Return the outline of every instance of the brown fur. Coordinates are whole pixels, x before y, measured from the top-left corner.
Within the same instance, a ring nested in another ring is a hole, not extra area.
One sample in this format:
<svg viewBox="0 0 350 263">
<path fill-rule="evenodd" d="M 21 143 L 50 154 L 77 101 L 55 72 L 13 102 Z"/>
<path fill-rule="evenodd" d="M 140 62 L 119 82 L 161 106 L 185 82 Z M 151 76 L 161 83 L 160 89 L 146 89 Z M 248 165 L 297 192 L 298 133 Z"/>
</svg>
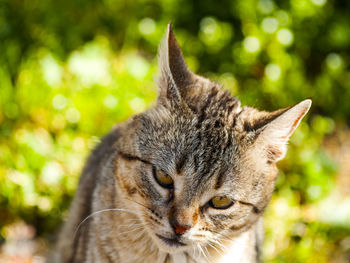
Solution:
<svg viewBox="0 0 350 263">
<path fill-rule="evenodd" d="M 307 99 L 293 107 L 270 113 L 240 106 L 240 102 L 217 84 L 194 74 L 188 69 L 176 39 L 169 26 L 164 42 L 160 49 L 160 76 L 158 81 L 160 89 L 158 100 L 154 107 L 141 114 L 135 116 L 114 128 L 94 151 L 87 162 L 67 219 L 50 262 L 136 262 L 182 263 L 199 262 L 227 262 L 225 257 L 229 257 L 232 262 L 259 262 L 263 236 L 261 220 L 263 212 L 272 194 L 277 173 L 276 162 L 284 157 L 288 139 L 310 107 L 311 102 Z M 158 183 L 155 177 L 157 170 L 172 177 L 174 184 L 168 189 Z M 223 209 L 214 208 L 210 200 L 215 196 L 228 197 L 233 203 Z"/>
</svg>

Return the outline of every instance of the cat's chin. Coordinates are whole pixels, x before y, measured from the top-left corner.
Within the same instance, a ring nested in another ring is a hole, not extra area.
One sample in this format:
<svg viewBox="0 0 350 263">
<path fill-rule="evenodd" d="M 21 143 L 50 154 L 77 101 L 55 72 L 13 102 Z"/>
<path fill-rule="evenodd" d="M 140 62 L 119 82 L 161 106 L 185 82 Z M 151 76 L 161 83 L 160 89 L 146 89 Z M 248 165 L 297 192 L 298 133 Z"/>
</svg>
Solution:
<svg viewBox="0 0 350 263">
<path fill-rule="evenodd" d="M 164 252 L 169 253 L 175 253 L 182 252 L 186 250 L 188 250 L 189 246 L 176 238 L 170 238 L 157 234 L 156 233 L 153 237 L 154 240 L 159 249 Z"/>
</svg>

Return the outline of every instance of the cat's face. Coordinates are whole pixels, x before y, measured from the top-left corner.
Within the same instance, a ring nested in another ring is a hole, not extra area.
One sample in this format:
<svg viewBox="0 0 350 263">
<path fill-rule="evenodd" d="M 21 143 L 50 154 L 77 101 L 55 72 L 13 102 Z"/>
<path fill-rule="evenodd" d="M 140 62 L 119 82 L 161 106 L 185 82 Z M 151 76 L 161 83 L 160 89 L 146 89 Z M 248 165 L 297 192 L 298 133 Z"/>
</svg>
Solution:
<svg viewBox="0 0 350 263">
<path fill-rule="evenodd" d="M 271 196 L 277 171 L 275 163 L 284 156 L 286 142 L 310 106 L 310 101 L 304 101 L 292 108 L 271 113 L 261 112 L 249 107 L 240 107 L 239 101 L 225 92 L 216 84 L 193 74 L 187 68 L 172 32 L 169 29 L 166 41 L 166 46 L 161 55 L 160 95 L 156 107 L 134 118 L 132 124 L 134 131 L 132 149 L 125 148 L 125 159 L 118 168 L 121 174 L 121 186 L 127 199 L 132 203 L 148 233 L 160 249 L 172 253 L 207 243 L 215 245 L 249 229 L 261 215 Z"/>
<path fill-rule="evenodd" d="M 145 115 L 140 118 L 141 127 L 139 137 L 139 152 L 138 156 L 142 161 L 134 162 L 134 167 L 129 170 L 134 180 L 135 193 L 129 197 L 142 204 L 135 207 L 138 211 L 149 233 L 163 250 L 172 251 L 181 250 L 198 243 L 219 242 L 247 229 L 257 220 L 268 201 L 271 192 L 273 188 L 273 180 L 275 173 L 274 165 L 268 163 L 262 155 L 259 161 L 254 160 L 246 146 L 240 144 L 239 137 L 233 129 L 226 126 L 216 125 L 214 120 L 207 119 L 201 123 L 197 115 L 181 116 L 175 116 L 163 108 L 163 116 L 160 112 L 157 119 L 152 112 L 151 117 Z"/>
</svg>

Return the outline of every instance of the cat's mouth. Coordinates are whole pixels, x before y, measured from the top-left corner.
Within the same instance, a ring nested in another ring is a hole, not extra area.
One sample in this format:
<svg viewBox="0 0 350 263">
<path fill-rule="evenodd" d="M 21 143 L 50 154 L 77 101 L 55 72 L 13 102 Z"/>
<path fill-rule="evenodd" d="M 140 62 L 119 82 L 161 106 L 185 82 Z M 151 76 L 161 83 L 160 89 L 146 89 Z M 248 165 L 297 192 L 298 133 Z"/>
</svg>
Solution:
<svg viewBox="0 0 350 263">
<path fill-rule="evenodd" d="M 175 238 L 167 238 L 157 234 L 155 235 L 166 244 L 171 247 L 178 247 L 185 246 L 187 245 L 183 243 L 177 240 L 179 239 Z"/>
</svg>

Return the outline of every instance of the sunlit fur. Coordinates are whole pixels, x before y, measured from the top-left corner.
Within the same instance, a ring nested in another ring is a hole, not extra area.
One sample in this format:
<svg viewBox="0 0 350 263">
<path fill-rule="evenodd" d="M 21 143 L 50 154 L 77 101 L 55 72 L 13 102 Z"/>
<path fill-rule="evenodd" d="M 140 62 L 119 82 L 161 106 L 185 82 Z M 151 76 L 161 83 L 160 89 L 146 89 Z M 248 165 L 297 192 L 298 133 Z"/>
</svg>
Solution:
<svg viewBox="0 0 350 263">
<path fill-rule="evenodd" d="M 183 263 L 196 262 L 256 262 L 260 260 L 261 244 L 263 237 L 261 218 L 272 194 L 277 173 L 276 162 L 284 156 L 288 139 L 310 107 L 310 101 L 306 100 L 293 107 L 270 113 L 247 107 L 241 107 L 240 102 L 217 84 L 194 74 L 187 68 L 180 49 L 172 32 L 170 26 L 160 51 L 159 97 L 156 104 L 150 109 L 115 127 L 102 141 L 92 154 L 85 167 L 67 222 L 62 231 L 54 255 L 49 262 L 165 262 Z M 172 177 L 174 183 L 173 189 L 163 188 L 155 179 L 153 174 L 154 168 Z M 216 196 L 230 197 L 235 203 L 226 209 L 216 209 L 210 206 L 210 200 Z M 173 222 L 182 226 L 188 226 L 182 235 L 175 235 Z M 173 244 L 166 243 L 160 236 L 177 241 Z"/>
</svg>

